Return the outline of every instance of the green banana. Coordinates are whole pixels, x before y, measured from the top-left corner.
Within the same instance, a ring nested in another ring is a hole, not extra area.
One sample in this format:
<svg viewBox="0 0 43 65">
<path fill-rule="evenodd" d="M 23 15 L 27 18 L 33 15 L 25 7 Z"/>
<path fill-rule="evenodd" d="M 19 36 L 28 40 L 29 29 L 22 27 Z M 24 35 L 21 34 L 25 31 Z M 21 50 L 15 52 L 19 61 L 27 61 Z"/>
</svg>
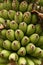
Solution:
<svg viewBox="0 0 43 65">
<path fill-rule="evenodd" d="M 27 57 L 26 59 L 27 61 L 27 65 L 35 65 L 35 64 L 31 59 Z"/>
</svg>

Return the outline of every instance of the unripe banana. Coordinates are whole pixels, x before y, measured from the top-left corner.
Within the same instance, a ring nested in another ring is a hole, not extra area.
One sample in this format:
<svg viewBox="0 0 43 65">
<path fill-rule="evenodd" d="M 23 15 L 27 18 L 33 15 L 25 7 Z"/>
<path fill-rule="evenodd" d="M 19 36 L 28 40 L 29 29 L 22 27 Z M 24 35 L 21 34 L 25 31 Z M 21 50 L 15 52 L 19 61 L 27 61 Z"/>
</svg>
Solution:
<svg viewBox="0 0 43 65">
<path fill-rule="evenodd" d="M 23 16 L 22 12 L 17 12 L 15 15 L 14 20 L 15 18 L 15 20 L 18 24 L 22 22 L 23 18 Z"/>
<path fill-rule="evenodd" d="M 6 31 L 8 30 L 4 29 L 1 31 L 2 38 L 5 39 L 6 39 Z"/>
<path fill-rule="evenodd" d="M 19 9 L 21 12 L 25 12 L 26 11 L 28 7 L 28 3 L 26 1 L 22 1 L 20 4 Z"/>
<path fill-rule="evenodd" d="M 16 40 L 15 39 L 12 43 L 12 46 L 11 46 L 14 51 L 17 51 L 20 47 L 20 42 Z"/>
<path fill-rule="evenodd" d="M 25 56 L 26 55 L 26 51 L 25 47 L 21 47 L 18 51 L 19 52 L 17 52 L 19 56 Z"/>
<path fill-rule="evenodd" d="M 8 49 L 6 50 L 11 50 L 11 42 L 9 40 L 5 40 L 3 43 L 3 48 Z"/>
<path fill-rule="evenodd" d="M 10 54 L 11 54 L 11 52 L 6 50 L 2 50 L 1 54 L 0 52 L 2 58 L 8 59 Z"/>
<path fill-rule="evenodd" d="M 12 10 L 9 10 L 8 12 L 8 16 L 10 20 L 14 20 L 15 14 L 16 12 Z"/>
<path fill-rule="evenodd" d="M 15 35 L 16 39 L 20 41 L 24 36 L 24 34 L 21 30 L 17 29 L 15 32 Z"/>
<path fill-rule="evenodd" d="M 6 36 L 8 40 L 13 41 L 15 39 L 15 35 L 14 30 L 10 29 L 6 31 Z"/>
<path fill-rule="evenodd" d="M 35 25 L 31 24 L 29 26 L 28 24 L 27 30 L 27 34 L 28 36 L 32 35 L 35 31 Z"/>
<path fill-rule="evenodd" d="M 36 24 L 36 32 L 37 34 L 41 34 L 42 30 L 41 25 L 40 24 Z"/>
<path fill-rule="evenodd" d="M 22 20 L 28 24 L 31 22 L 31 13 L 29 12 L 25 12 L 23 16 L 24 20 Z"/>
<path fill-rule="evenodd" d="M 19 29 L 23 31 L 25 34 L 27 30 L 27 24 L 25 22 L 21 22 L 19 25 Z"/>
<path fill-rule="evenodd" d="M 32 14 L 32 18 L 31 23 L 36 24 L 38 20 L 38 18 L 36 14 Z"/>
<path fill-rule="evenodd" d="M 38 41 L 38 45 L 36 46 L 42 46 L 43 44 L 43 36 L 40 36 Z"/>
<path fill-rule="evenodd" d="M 17 21 L 16 23 L 14 20 L 10 22 L 10 28 L 14 30 L 16 30 L 18 27 Z"/>
<path fill-rule="evenodd" d="M 13 10 L 18 11 L 19 7 L 19 2 L 17 0 L 13 0 L 12 4 L 12 8 Z"/>
<path fill-rule="evenodd" d="M 36 65 L 41 65 L 41 63 L 42 63 L 40 59 L 32 58 L 32 59 L 35 64 Z"/>
<path fill-rule="evenodd" d="M 35 44 L 37 43 L 39 39 L 39 35 L 35 33 L 30 36 L 30 41 Z"/>
<path fill-rule="evenodd" d="M 8 11 L 6 10 L 1 10 L 2 18 L 6 19 L 4 20 L 8 19 Z"/>
<path fill-rule="evenodd" d="M 34 44 L 33 43 L 29 43 L 26 47 L 27 54 L 31 54 L 32 56 L 32 54 L 35 50 L 36 48 Z"/>
<path fill-rule="evenodd" d="M 36 49 L 32 54 L 32 56 L 40 58 L 38 57 L 41 57 L 42 51 L 42 49 L 38 47 L 36 47 Z"/>
<path fill-rule="evenodd" d="M 21 41 L 22 46 L 26 46 L 30 41 L 29 37 L 26 36 L 25 35 Z"/>
<path fill-rule="evenodd" d="M 4 19 L 0 17 L 0 23 L 4 25 L 5 24 L 5 20 Z"/>
<path fill-rule="evenodd" d="M 32 11 L 33 5 L 31 2 L 28 6 L 28 11 L 31 12 Z"/>
<path fill-rule="evenodd" d="M 26 60 L 27 58 L 27 65 L 35 65 L 35 64 L 31 59 L 27 57 Z"/>
<path fill-rule="evenodd" d="M 20 57 L 18 61 L 18 65 L 27 65 L 26 59 L 24 57 Z"/>
<path fill-rule="evenodd" d="M 18 61 L 18 55 L 16 53 L 12 53 L 9 57 L 10 62 L 11 61 L 15 61 L 14 62 Z"/>
<path fill-rule="evenodd" d="M 3 5 L 4 9 L 9 10 L 11 10 L 12 5 L 10 1 L 8 0 L 4 0 Z"/>
</svg>

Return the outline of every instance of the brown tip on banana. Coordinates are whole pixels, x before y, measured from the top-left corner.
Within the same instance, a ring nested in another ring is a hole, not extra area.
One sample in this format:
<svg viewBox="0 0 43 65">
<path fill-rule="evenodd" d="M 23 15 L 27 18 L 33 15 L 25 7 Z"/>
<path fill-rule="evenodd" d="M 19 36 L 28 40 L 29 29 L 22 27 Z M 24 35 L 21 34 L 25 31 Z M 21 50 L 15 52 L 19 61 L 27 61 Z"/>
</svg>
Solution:
<svg viewBox="0 0 43 65">
<path fill-rule="evenodd" d="M 17 65 L 16 62 L 10 62 L 9 65 Z"/>
</svg>

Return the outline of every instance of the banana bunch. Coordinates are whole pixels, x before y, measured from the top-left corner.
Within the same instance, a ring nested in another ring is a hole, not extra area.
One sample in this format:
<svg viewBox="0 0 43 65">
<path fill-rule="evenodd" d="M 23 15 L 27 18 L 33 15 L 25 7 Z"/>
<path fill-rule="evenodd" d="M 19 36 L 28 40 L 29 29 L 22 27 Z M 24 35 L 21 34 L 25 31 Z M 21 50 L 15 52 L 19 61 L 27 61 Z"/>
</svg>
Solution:
<svg viewBox="0 0 43 65">
<path fill-rule="evenodd" d="M 39 10 L 39 11 L 43 12 L 43 0 L 0 0 L 0 10 L 3 10 L 4 9 L 9 11 L 10 10 L 20 11 L 24 13 L 24 12 L 29 11 L 31 12 L 33 9 Z"/>
<path fill-rule="evenodd" d="M 43 12 L 42 8 L 40 9 L 41 8 L 39 7 L 43 7 L 43 2 L 42 4 L 43 1 L 42 0 L 38 0 L 38 2 L 34 1 L 36 0 L 0 0 L 0 65 L 41 65 L 43 57 L 43 30 L 41 25 L 40 22 L 39 24 L 40 20 L 36 13 L 31 13 L 32 9 L 33 11 L 34 9 L 39 11 L 40 10 L 41 10 L 41 13 L 42 12 Z M 37 3 L 39 4 L 37 6 L 36 2 Z M 42 19 L 41 21 L 43 21 Z"/>
</svg>

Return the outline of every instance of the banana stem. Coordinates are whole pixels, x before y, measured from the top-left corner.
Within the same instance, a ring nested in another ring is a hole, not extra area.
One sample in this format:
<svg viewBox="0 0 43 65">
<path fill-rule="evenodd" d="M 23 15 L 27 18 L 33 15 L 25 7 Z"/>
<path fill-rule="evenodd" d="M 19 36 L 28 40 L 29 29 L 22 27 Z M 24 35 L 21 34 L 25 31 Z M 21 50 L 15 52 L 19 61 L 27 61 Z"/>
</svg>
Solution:
<svg viewBox="0 0 43 65">
<path fill-rule="evenodd" d="M 35 10 L 33 10 L 32 13 L 37 13 L 38 16 L 42 18 L 40 19 L 43 19 L 43 14 Z"/>
</svg>

